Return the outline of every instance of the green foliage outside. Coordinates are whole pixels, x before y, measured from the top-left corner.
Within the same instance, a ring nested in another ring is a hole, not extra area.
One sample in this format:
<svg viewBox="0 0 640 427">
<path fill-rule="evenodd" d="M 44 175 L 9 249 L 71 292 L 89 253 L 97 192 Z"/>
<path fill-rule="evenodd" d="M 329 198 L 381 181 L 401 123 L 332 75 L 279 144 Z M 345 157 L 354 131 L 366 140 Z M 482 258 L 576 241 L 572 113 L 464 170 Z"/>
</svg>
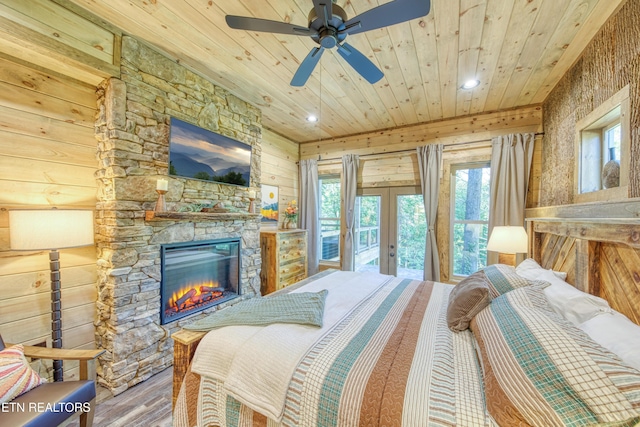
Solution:
<svg viewBox="0 0 640 427">
<path fill-rule="evenodd" d="M 380 224 L 380 196 L 361 196 L 356 199 L 358 216 L 356 220 L 356 233 L 358 233 L 358 242 L 360 250 L 364 250 L 369 247 L 379 244 L 379 235 L 378 231 Z"/>
<path fill-rule="evenodd" d="M 360 227 L 371 227 L 378 226 L 380 221 L 379 216 L 379 196 L 359 196 L 360 206 Z"/>
<path fill-rule="evenodd" d="M 405 195 L 398 198 L 398 237 L 397 264 L 399 268 L 405 268 L 419 270 L 424 270 L 424 261 L 427 227 L 423 199 L 423 195 Z"/>
<path fill-rule="evenodd" d="M 319 180 L 320 200 L 320 211 L 321 243 L 322 252 L 321 257 L 322 260 L 331 260 L 335 261 L 339 260 L 340 252 L 339 243 L 340 221 L 340 201 L 341 195 L 340 182 L 340 178 L 322 178 Z"/>
<path fill-rule="evenodd" d="M 455 174 L 455 206 L 453 233 L 453 271 L 455 275 L 468 275 L 487 265 L 488 218 L 490 189 L 490 167 L 459 169 Z M 419 270 L 424 270 L 424 256 L 427 227 L 422 195 L 405 195 L 398 198 L 398 246 L 396 247 L 398 267 Z M 376 196 L 359 196 L 359 220 L 356 224 L 356 240 L 362 249 L 369 245 L 379 243 L 379 230 L 367 228 L 380 226 L 380 198 Z M 339 230 L 340 206 L 340 180 L 335 178 L 321 180 L 321 218 L 334 218 L 339 220 L 325 220 L 322 224 L 323 232 Z"/>
<path fill-rule="evenodd" d="M 453 274 L 458 275 L 468 275 L 487 265 L 486 245 L 488 238 L 488 222 L 490 187 L 490 167 L 481 167 L 456 170 L 455 181 L 455 207 L 453 233 Z"/>
<path fill-rule="evenodd" d="M 399 267 L 420 270 L 424 270 L 424 256 L 427 226 L 422 195 L 405 195 L 398 198 L 398 215 L 399 229 L 397 254 Z M 357 199 L 358 217 L 356 223 L 356 240 L 359 244 L 361 249 L 365 249 L 369 245 L 379 244 L 380 210 L 380 196 L 362 196 Z M 321 197 L 320 218 L 340 218 L 340 179 L 322 179 L 320 189 Z M 325 233 L 332 230 L 339 230 L 339 221 L 322 221 L 322 229 Z M 371 264 L 378 265 L 378 260 L 373 260 Z"/>
<path fill-rule="evenodd" d="M 320 218 L 340 218 L 340 199 L 341 197 L 340 180 L 335 178 L 329 179 L 321 179 L 320 182 L 321 199 L 320 214 Z"/>
</svg>

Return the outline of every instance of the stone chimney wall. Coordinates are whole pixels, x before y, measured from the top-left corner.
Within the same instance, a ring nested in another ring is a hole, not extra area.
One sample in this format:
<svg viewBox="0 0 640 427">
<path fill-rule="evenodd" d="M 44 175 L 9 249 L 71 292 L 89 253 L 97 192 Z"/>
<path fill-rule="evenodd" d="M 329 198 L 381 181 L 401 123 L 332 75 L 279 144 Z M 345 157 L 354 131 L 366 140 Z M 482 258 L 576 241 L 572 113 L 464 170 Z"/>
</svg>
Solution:
<svg viewBox="0 0 640 427">
<path fill-rule="evenodd" d="M 171 116 L 243 142 L 252 146 L 251 186 L 256 192 L 256 205 L 260 204 L 261 111 L 138 41 L 125 35 L 122 40 L 121 79 L 109 78 L 98 89 L 98 115 L 96 119 L 98 200 L 97 207 L 98 283 L 97 317 L 95 322 L 97 347 L 108 351 L 100 358 L 99 381 L 116 395 L 172 365 L 173 343 L 169 336 L 183 325 L 225 305 L 164 325 L 160 325 L 160 244 L 234 237 L 242 238 L 242 277 L 243 299 L 260 294 L 260 271 L 259 219 L 257 215 L 242 215 L 234 218 L 191 215 L 181 219 L 145 219 L 145 211 L 153 211 L 157 199 L 156 184 L 159 178 L 168 179 L 167 210 L 174 211 L 191 204 L 223 203 L 245 212 L 249 204 L 247 188 L 168 176 L 168 156 Z"/>
</svg>

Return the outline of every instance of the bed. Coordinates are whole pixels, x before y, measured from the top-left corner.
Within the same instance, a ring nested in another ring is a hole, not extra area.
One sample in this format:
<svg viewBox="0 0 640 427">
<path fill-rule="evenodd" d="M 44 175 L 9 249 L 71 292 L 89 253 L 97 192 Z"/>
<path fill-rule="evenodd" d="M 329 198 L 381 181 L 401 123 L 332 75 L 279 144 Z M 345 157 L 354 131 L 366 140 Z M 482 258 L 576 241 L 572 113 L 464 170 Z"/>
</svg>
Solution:
<svg viewBox="0 0 640 427">
<path fill-rule="evenodd" d="M 549 282 L 513 276 L 508 267 L 494 266 L 478 276 L 490 285 L 491 304 L 468 320 L 472 330 L 451 331 L 447 310 L 454 287 L 443 283 L 418 281 L 379 275 L 328 271 L 288 288 L 286 292 L 308 293 L 328 289 L 327 308 L 322 328 L 305 325 L 231 326 L 206 333 L 184 330 L 174 335 L 174 426 L 295 426 L 402 425 L 406 426 L 565 425 L 586 425 L 617 422 L 621 426 L 640 423 L 640 372 L 606 348 L 590 339 L 585 331 L 553 312 L 542 295 Z M 640 318 L 640 226 L 637 219 L 618 219 L 614 221 L 534 217 L 529 220 L 530 255 L 542 270 L 565 272 L 567 282 L 610 303 L 610 307 L 637 323 Z M 550 372 L 562 380 L 558 390 L 539 385 L 539 372 L 548 377 Z M 530 334 L 528 339 L 512 340 L 509 334 Z M 501 320 L 506 312 L 511 313 L 508 322 Z M 537 402 L 542 393 L 545 403 Z"/>
</svg>

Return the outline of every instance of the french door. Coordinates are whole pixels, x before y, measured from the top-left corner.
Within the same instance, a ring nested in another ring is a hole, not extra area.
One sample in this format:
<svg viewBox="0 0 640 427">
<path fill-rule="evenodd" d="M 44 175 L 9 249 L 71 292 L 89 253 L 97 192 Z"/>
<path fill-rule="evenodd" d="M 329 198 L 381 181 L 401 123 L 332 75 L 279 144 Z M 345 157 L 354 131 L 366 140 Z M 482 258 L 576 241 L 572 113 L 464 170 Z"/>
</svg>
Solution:
<svg viewBox="0 0 640 427">
<path fill-rule="evenodd" d="M 356 219 L 354 235 L 357 271 L 370 271 L 422 280 L 424 267 L 424 254 L 427 229 L 422 195 L 419 187 L 388 187 L 384 188 L 370 188 L 359 190 L 356 202 Z"/>
</svg>

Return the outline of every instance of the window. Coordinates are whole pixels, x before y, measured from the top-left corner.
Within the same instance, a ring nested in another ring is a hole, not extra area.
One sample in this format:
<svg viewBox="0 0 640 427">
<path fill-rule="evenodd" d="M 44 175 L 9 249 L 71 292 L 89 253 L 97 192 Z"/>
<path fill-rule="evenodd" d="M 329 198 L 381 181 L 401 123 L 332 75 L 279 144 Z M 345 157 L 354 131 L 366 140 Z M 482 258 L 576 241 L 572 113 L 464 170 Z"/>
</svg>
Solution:
<svg viewBox="0 0 640 427">
<path fill-rule="evenodd" d="M 576 202 L 584 202 L 622 198 L 627 196 L 629 153 L 628 111 L 629 107 L 628 86 L 617 93 L 577 123 L 576 150 L 577 168 L 575 195 Z"/>
<path fill-rule="evenodd" d="M 450 234 L 451 238 L 450 259 L 452 276 L 466 276 L 487 265 L 487 250 L 490 188 L 490 163 L 481 163 L 453 165 L 451 169 L 451 210 L 452 216 Z"/>
<path fill-rule="evenodd" d="M 340 258 L 340 232 L 341 224 L 340 220 L 341 216 L 340 208 L 341 196 L 340 176 L 331 175 L 331 176 L 319 176 L 320 202 L 320 223 L 321 235 L 320 237 L 321 251 L 320 261 L 332 261 L 339 262 Z"/>
<path fill-rule="evenodd" d="M 582 131 L 580 160 L 581 162 L 579 193 L 587 193 L 609 188 L 618 187 L 619 183 L 620 154 L 621 138 L 620 106 L 618 106 Z"/>
<path fill-rule="evenodd" d="M 613 124 L 609 126 L 604 129 L 605 153 L 607 154 L 606 158 L 607 162 L 613 160 L 620 160 L 621 130 L 621 124 L 619 120 Z"/>
</svg>

